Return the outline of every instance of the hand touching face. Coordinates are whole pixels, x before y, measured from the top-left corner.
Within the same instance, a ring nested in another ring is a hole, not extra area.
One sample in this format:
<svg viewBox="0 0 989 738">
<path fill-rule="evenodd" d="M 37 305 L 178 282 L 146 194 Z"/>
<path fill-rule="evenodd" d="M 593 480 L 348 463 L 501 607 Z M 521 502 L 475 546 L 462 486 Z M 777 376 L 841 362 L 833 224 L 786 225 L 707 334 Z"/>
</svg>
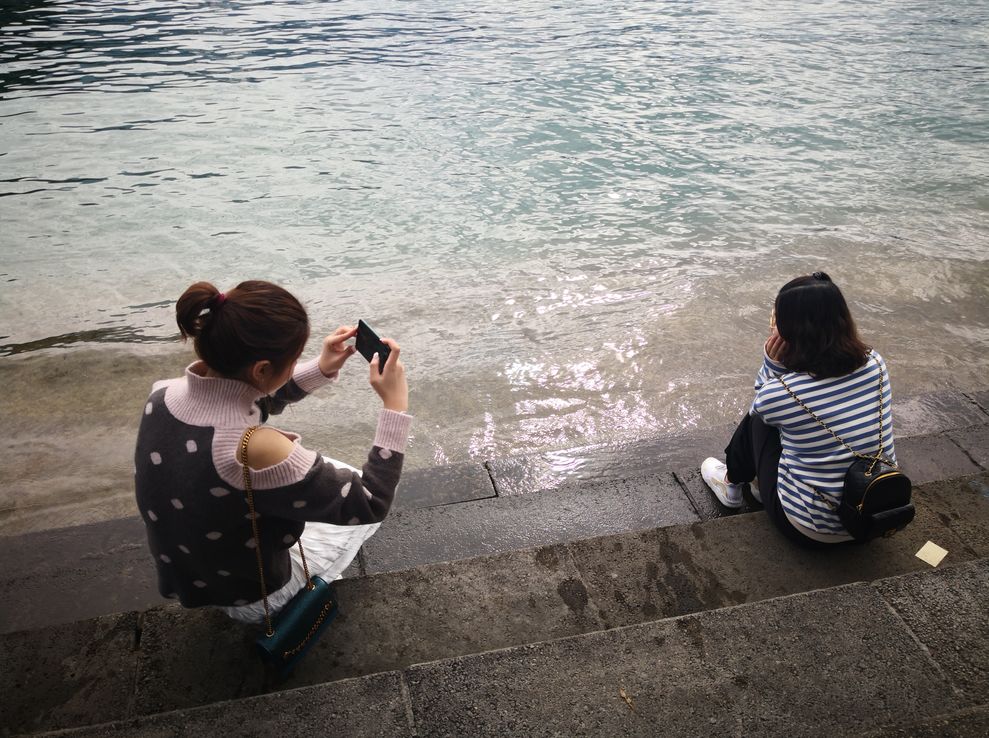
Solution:
<svg viewBox="0 0 989 738">
<path fill-rule="evenodd" d="M 764 346 L 766 354 L 771 360 L 779 363 L 782 355 L 786 347 L 786 343 L 780 335 L 775 325 L 773 325 L 771 332 Z"/>
</svg>

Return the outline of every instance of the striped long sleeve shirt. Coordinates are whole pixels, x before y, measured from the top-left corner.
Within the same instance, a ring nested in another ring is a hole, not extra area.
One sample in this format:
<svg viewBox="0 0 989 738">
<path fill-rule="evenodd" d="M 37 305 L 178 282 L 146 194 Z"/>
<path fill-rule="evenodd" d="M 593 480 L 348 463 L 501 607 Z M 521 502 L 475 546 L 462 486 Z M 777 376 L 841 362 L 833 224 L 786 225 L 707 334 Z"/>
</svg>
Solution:
<svg viewBox="0 0 989 738">
<path fill-rule="evenodd" d="M 825 495 L 836 503 L 841 500 L 845 473 L 855 457 L 793 399 L 780 381 L 781 376 L 795 394 L 846 443 L 860 453 L 874 454 L 879 448 L 880 389 L 880 371 L 883 379 L 881 413 L 883 455 L 895 462 L 891 407 L 891 389 L 885 364 L 878 352 L 870 351 L 866 364 L 846 376 L 818 380 L 806 373 L 793 373 L 766 356 L 755 383 L 756 395 L 750 411 L 780 430 L 782 449 L 778 471 L 778 492 L 785 514 L 795 526 L 812 537 L 827 540 L 846 540 L 848 535 L 834 512 L 820 496 Z"/>
</svg>

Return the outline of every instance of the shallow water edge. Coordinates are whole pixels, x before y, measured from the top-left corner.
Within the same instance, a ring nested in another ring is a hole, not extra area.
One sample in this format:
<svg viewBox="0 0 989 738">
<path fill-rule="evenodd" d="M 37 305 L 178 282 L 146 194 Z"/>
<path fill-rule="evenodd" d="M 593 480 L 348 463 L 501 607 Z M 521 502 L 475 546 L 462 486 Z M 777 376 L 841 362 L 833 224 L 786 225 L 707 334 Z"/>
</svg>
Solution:
<svg viewBox="0 0 989 738">
<path fill-rule="evenodd" d="M 134 513 L 132 479 L 134 438 L 144 400 L 154 379 L 179 375 L 193 356 L 188 346 L 109 348 L 46 352 L 0 359 L 0 378 L 8 392 L 3 411 L 5 432 L 0 450 L 6 462 L 0 469 L 0 536 L 130 516 Z M 744 411 L 751 398 L 752 371 L 716 371 L 707 382 L 679 379 L 645 399 L 638 389 L 614 400 L 628 412 L 613 423 L 581 412 L 577 402 L 534 392 L 520 402 L 495 376 L 455 385 L 421 378 L 413 367 L 410 371 L 412 412 L 416 417 L 405 469 L 414 469 L 603 444 L 625 444 L 697 430 L 730 426 Z M 341 381 L 318 392 L 271 421 L 275 425 L 301 433 L 306 444 L 359 466 L 372 438 L 379 403 L 363 379 L 364 365 L 356 362 L 346 367 Z M 891 370 L 897 397 L 944 389 L 975 391 L 989 389 L 989 373 L 953 375 L 929 371 L 930 356 L 945 358 L 944 352 L 926 352 L 913 362 L 900 360 L 894 349 Z M 753 351 L 744 366 L 757 366 L 759 352 Z"/>
</svg>

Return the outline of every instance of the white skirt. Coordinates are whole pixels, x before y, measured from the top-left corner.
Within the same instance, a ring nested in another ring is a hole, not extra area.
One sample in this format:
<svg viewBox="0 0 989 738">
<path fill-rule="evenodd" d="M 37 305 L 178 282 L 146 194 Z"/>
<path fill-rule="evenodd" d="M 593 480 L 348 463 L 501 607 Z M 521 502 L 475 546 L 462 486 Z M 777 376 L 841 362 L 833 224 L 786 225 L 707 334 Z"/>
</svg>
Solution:
<svg viewBox="0 0 989 738">
<path fill-rule="evenodd" d="M 307 522 L 301 540 L 303 545 L 310 574 L 330 582 L 339 579 L 356 556 L 364 542 L 376 532 L 381 523 L 363 525 L 341 526 L 323 523 Z M 290 548 L 291 572 L 289 581 L 277 591 L 268 595 L 268 605 L 272 617 L 280 611 L 307 582 L 298 545 Z M 265 614 L 263 599 L 243 606 L 217 608 L 233 619 L 241 622 L 259 624 L 264 622 Z M 325 461 L 337 467 L 350 469 L 359 474 L 361 470 L 329 457 L 324 457 Z"/>
</svg>

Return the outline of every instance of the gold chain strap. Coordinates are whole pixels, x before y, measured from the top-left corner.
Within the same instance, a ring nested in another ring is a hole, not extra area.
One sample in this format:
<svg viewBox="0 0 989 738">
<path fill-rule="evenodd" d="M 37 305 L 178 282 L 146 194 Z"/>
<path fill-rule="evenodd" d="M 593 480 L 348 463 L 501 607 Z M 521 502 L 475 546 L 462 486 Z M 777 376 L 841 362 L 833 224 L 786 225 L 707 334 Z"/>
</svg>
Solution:
<svg viewBox="0 0 989 738">
<path fill-rule="evenodd" d="M 804 410 L 818 423 L 823 427 L 843 446 L 856 457 L 871 461 L 867 475 L 871 475 L 876 464 L 881 461 L 895 468 L 897 466 L 887 457 L 883 456 L 883 434 L 882 425 L 883 403 L 883 387 L 884 375 L 878 357 L 873 357 L 879 371 L 878 394 L 878 440 L 879 448 L 874 456 L 859 453 L 852 448 L 842 439 L 819 417 L 808 407 L 799 398 L 786 383 L 782 376 L 778 378 L 780 382 L 797 404 Z M 814 489 L 817 493 L 834 511 L 838 506 L 829 497 Z"/>
<path fill-rule="evenodd" d="M 329 613 L 333 610 L 334 604 L 332 601 L 327 601 L 323 606 L 316 620 L 303 640 L 293 648 L 283 651 L 283 658 L 287 659 L 299 653 L 316 633 Z"/>
<path fill-rule="evenodd" d="M 266 629 L 266 636 L 271 637 L 274 633 L 269 608 L 267 591 L 263 569 L 263 564 L 258 527 L 253 498 L 253 493 L 248 464 L 248 444 L 250 439 L 259 426 L 252 426 L 246 430 L 241 440 L 240 451 L 240 460 L 243 470 L 243 481 L 248 503 L 260 580 L 265 615 Z M 297 542 L 299 547 L 308 590 L 315 587 L 310 576 L 300 536 Z"/>
</svg>

